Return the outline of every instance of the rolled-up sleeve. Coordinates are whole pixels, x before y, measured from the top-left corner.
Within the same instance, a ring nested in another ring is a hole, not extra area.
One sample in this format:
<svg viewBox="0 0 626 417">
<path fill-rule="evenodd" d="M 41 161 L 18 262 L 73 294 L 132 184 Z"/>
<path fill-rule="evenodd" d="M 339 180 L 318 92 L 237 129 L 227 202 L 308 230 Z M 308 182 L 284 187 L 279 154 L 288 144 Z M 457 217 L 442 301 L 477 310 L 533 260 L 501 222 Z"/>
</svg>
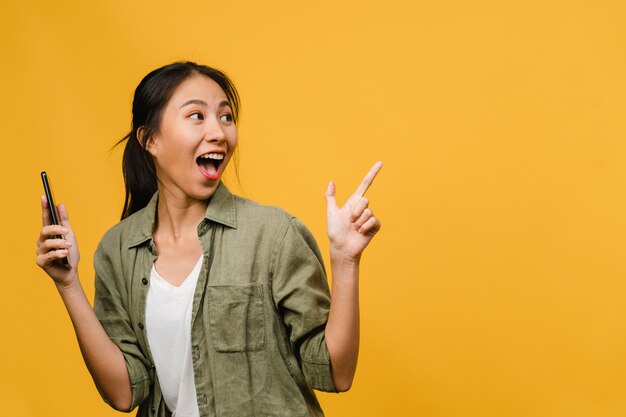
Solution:
<svg viewBox="0 0 626 417">
<path fill-rule="evenodd" d="M 330 308 L 330 293 L 322 258 L 316 242 L 309 230 L 297 218 L 291 218 L 286 223 L 277 242 L 271 269 L 271 282 L 274 301 L 287 329 L 294 352 L 298 355 L 301 368 L 307 382 L 312 388 L 322 391 L 337 392 L 332 379 L 330 358 L 325 339 L 325 329 Z"/>
<path fill-rule="evenodd" d="M 126 364 L 132 392 L 132 402 L 129 411 L 141 404 L 149 395 L 152 382 L 151 374 L 148 370 L 150 365 L 141 350 L 135 333 L 132 327 L 129 313 L 125 307 L 124 296 L 128 296 L 121 273 L 115 273 L 111 257 L 99 246 L 94 257 L 95 279 L 95 287 L 94 310 L 109 337 L 122 351 Z M 100 393 L 106 403 L 108 400 Z"/>
</svg>

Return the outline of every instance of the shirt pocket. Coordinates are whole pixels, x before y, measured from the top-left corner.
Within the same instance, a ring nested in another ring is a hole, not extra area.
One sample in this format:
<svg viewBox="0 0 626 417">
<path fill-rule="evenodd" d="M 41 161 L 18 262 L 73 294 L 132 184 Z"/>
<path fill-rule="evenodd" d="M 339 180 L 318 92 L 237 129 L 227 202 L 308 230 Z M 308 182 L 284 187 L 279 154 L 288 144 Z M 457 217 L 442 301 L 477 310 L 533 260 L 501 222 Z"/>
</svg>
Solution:
<svg viewBox="0 0 626 417">
<path fill-rule="evenodd" d="M 218 352 L 235 352 L 261 350 L 265 348 L 266 341 L 265 330 L 265 315 L 263 299 L 263 287 L 259 284 L 250 284 L 248 285 L 234 285 L 212 286 L 208 287 L 209 301 L 209 321 L 213 346 Z"/>
</svg>

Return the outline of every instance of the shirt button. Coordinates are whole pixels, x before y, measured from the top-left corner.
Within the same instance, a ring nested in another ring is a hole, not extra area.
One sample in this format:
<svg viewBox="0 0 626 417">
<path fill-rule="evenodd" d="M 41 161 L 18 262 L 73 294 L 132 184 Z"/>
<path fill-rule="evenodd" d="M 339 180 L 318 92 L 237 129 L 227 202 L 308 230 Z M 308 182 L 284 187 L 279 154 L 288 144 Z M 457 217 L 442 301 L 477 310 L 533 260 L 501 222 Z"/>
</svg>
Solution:
<svg viewBox="0 0 626 417">
<path fill-rule="evenodd" d="M 141 280 L 144 285 L 147 285 L 148 283 L 148 279 L 144 277 L 145 278 L 141 278 L 143 279 Z"/>
<path fill-rule="evenodd" d="M 144 329 L 144 327 L 143 323 L 139 322 L 141 323 L 138 323 L 138 327 L 142 330 Z"/>
<path fill-rule="evenodd" d="M 153 414 L 156 410 L 154 406 L 151 407 L 151 412 L 153 412 Z"/>
</svg>

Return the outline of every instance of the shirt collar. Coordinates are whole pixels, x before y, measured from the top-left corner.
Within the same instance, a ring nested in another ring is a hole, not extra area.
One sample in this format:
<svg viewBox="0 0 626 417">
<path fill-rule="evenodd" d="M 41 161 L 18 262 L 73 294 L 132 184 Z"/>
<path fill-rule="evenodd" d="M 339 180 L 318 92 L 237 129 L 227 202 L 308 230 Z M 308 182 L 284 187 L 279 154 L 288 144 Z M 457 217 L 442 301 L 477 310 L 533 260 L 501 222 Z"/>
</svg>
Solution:
<svg viewBox="0 0 626 417">
<path fill-rule="evenodd" d="M 235 198 L 221 181 L 210 200 L 205 213 L 204 218 L 198 227 L 199 235 L 203 234 L 206 230 L 207 223 L 212 221 L 236 229 L 237 227 L 237 218 Z M 152 234 L 154 227 L 158 198 L 158 191 L 152 197 L 148 204 L 143 209 L 136 213 L 134 232 L 129 241 L 129 247 L 133 247 L 152 240 Z"/>
</svg>

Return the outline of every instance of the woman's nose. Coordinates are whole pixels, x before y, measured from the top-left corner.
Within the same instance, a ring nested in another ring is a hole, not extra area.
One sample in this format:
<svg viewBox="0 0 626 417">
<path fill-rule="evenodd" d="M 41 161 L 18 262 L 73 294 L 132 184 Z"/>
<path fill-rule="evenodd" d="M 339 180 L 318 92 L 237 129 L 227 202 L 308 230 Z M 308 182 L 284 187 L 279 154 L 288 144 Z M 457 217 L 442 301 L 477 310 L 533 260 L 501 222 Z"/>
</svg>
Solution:
<svg viewBox="0 0 626 417">
<path fill-rule="evenodd" d="M 220 142 L 226 139 L 225 133 L 223 128 L 220 123 L 220 121 L 216 118 L 209 118 L 206 123 L 205 140 L 212 142 Z"/>
</svg>

